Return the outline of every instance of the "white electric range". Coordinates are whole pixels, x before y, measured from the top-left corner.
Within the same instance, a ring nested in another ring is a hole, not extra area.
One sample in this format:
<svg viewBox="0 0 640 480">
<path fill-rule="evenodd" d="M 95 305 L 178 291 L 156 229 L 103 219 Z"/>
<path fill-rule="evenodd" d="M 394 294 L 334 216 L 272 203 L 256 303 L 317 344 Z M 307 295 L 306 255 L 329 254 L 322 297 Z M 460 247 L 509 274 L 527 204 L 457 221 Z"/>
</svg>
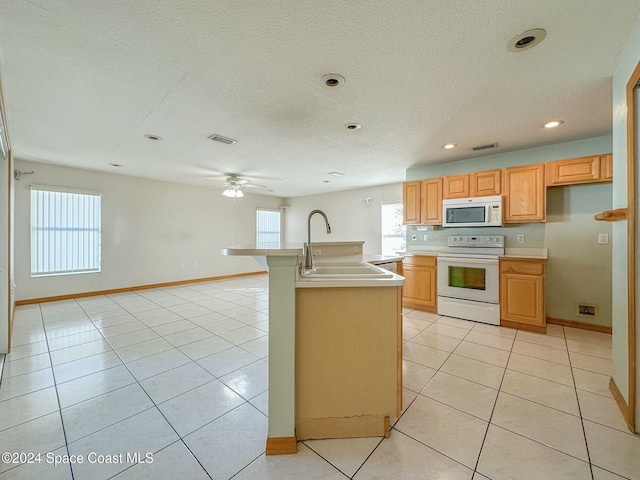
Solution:
<svg viewBox="0 0 640 480">
<path fill-rule="evenodd" d="M 504 236 L 500 235 L 450 236 L 448 240 L 448 252 L 438 254 L 437 265 L 438 314 L 496 325 L 500 325 L 499 288 L 499 257 L 504 254 Z"/>
</svg>

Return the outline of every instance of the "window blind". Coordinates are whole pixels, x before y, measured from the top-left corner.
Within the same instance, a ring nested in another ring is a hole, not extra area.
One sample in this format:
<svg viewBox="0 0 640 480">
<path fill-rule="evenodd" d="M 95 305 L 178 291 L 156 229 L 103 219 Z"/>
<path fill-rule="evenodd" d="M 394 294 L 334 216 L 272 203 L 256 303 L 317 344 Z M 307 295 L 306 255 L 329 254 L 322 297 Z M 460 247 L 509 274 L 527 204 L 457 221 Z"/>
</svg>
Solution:
<svg viewBox="0 0 640 480">
<path fill-rule="evenodd" d="M 31 185 L 31 276 L 39 276 L 97 272 L 101 271 L 101 193 L 55 187 L 37 186 Z"/>
<path fill-rule="evenodd" d="M 279 244 L 281 239 L 281 232 L 280 228 L 281 224 L 281 212 L 278 210 L 258 208 L 256 214 L 256 245 L 270 245 Z"/>
</svg>

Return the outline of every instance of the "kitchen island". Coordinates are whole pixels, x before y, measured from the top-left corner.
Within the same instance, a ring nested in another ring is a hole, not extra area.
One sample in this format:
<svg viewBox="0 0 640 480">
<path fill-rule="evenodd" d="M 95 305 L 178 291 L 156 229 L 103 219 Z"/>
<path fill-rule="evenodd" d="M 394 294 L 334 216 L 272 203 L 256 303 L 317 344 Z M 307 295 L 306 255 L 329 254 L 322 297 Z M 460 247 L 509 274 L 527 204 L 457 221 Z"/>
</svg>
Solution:
<svg viewBox="0 0 640 480">
<path fill-rule="evenodd" d="M 266 454 L 296 453 L 296 439 L 381 435 L 388 434 L 390 419 L 398 416 L 401 408 L 401 289 L 405 279 L 394 274 L 356 276 L 344 274 L 304 278 L 299 274 L 299 261 L 302 245 L 245 245 L 222 249 L 222 255 L 253 255 L 262 265 L 265 258 L 269 271 L 269 427 Z"/>
</svg>

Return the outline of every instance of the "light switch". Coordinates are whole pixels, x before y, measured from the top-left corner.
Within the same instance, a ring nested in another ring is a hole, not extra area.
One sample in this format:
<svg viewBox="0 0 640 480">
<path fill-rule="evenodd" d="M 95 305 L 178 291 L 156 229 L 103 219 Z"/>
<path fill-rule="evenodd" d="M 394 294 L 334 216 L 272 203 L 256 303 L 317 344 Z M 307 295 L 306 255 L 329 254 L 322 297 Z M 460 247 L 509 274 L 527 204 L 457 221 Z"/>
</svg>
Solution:
<svg viewBox="0 0 640 480">
<path fill-rule="evenodd" d="M 609 242 L 609 235 L 605 233 L 602 233 L 598 234 L 598 244 L 603 245 L 607 245 Z"/>
</svg>

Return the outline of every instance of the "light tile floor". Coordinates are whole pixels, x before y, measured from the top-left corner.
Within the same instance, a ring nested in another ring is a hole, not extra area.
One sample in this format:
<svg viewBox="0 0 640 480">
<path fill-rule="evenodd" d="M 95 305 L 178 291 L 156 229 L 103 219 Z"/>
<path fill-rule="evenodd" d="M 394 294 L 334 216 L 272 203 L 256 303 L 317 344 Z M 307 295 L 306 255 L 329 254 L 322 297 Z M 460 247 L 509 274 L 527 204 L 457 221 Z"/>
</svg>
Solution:
<svg viewBox="0 0 640 480">
<path fill-rule="evenodd" d="M 611 373 L 611 336 L 552 325 L 545 336 L 408 310 L 404 312 L 404 414 L 394 425 L 390 438 L 335 439 L 300 442 L 298 455 L 267 457 L 263 454 L 267 429 L 268 277 L 260 276 L 17 307 L 12 352 L 0 361 L 0 452 L 42 453 L 41 463 L 1 463 L 0 479 L 228 479 L 310 479 L 314 478 L 399 479 L 596 479 L 640 478 L 640 437 L 629 434 L 607 386 Z M 84 455 L 84 463 L 64 463 L 69 455 Z M 150 451 L 154 463 L 137 463 L 137 453 L 143 461 Z M 56 466 L 49 461 L 56 458 L 63 463 Z"/>
</svg>

